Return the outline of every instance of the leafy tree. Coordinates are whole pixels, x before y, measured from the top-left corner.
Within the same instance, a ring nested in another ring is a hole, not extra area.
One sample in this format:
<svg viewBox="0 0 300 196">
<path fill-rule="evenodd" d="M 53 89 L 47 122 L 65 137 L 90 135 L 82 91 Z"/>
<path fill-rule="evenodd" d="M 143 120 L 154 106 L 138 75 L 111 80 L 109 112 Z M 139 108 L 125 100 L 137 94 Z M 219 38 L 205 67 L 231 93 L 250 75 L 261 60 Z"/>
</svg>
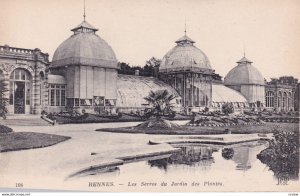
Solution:
<svg viewBox="0 0 300 196">
<path fill-rule="evenodd" d="M 161 61 L 161 60 L 154 57 L 153 57 L 146 61 L 146 62 L 144 67 L 136 66 L 131 66 L 127 63 L 121 62 L 118 63 L 118 65 L 120 68 L 118 71 L 119 74 L 132 75 L 136 74 L 135 73 L 135 70 L 139 70 L 139 74 L 142 76 L 154 76 L 155 74 L 155 69 L 159 69 L 159 68 Z"/>
<path fill-rule="evenodd" d="M 279 178 L 291 179 L 298 180 L 299 178 L 299 135 L 298 131 L 283 130 L 279 127 L 274 130 L 273 129 L 274 139 L 270 140 L 268 148 L 260 152 L 257 157 L 261 162 L 269 166 L 270 170 L 274 172 L 275 176 Z"/>
<path fill-rule="evenodd" d="M 166 90 L 158 90 L 156 91 L 150 91 L 150 92 L 148 96 L 144 98 L 149 104 L 153 106 L 152 111 L 152 115 L 154 115 L 158 121 L 162 116 L 171 112 L 172 112 L 171 108 L 171 104 L 170 102 L 175 98 L 177 97 L 172 94 L 168 94 L 170 93 Z"/>
<path fill-rule="evenodd" d="M 134 75 L 134 68 L 129 65 L 128 63 L 120 62 L 119 61 L 118 66 L 121 68 L 118 70 L 118 74 L 133 75 Z"/>
<path fill-rule="evenodd" d="M 154 57 L 151 58 L 147 61 L 146 62 L 145 66 L 143 68 L 145 73 L 146 72 L 150 74 L 150 76 L 155 76 L 156 72 L 156 68 L 158 70 L 161 63 L 161 60 Z"/>
<path fill-rule="evenodd" d="M 226 115 L 230 114 L 234 112 L 234 108 L 232 103 L 224 103 L 226 104 L 222 105 L 222 112 L 226 114 Z"/>
<path fill-rule="evenodd" d="M 145 66 L 150 67 L 159 67 L 161 63 L 161 60 L 154 57 L 150 58 L 147 62 L 146 60 L 146 65 L 143 67 L 147 67 Z"/>
<path fill-rule="evenodd" d="M 0 79 L 0 117 L 3 117 L 1 118 L 6 119 L 6 115 L 8 111 L 7 108 L 8 100 L 5 95 L 8 91 L 7 84 L 6 84 L 4 79 Z"/>
</svg>

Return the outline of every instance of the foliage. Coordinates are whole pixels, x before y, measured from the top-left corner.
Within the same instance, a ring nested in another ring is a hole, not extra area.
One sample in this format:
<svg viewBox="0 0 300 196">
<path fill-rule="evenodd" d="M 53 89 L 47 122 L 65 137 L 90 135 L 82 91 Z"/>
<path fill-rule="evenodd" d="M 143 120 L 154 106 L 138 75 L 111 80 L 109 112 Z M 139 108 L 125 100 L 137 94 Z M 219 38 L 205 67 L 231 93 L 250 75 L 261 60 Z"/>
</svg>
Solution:
<svg viewBox="0 0 300 196">
<path fill-rule="evenodd" d="M 234 108 L 232 103 L 226 103 L 222 105 L 222 112 L 226 114 L 226 115 L 230 114 L 234 112 Z"/>
<path fill-rule="evenodd" d="M 232 159 L 234 154 L 234 150 L 231 148 L 225 148 L 223 149 L 222 150 L 222 157 L 227 160 L 228 160 Z"/>
<path fill-rule="evenodd" d="M 135 70 L 139 70 L 139 75 L 142 76 L 155 76 L 156 70 L 154 69 L 158 69 L 161 62 L 161 60 L 154 57 L 152 57 L 145 63 L 144 67 L 136 66 L 131 66 L 127 63 L 121 62 L 118 63 L 118 65 L 120 68 L 118 71 L 119 74 L 131 75 L 135 75 Z"/>
<path fill-rule="evenodd" d="M 170 93 L 166 90 L 158 90 L 156 91 L 150 91 L 149 95 L 147 97 L 143 98 L 152 106 L 151 115 L 155 116 L 158 120 L 159 119 L 163 116 L 169 114 L 174 112 L 171 109 L 171 104 L 170 102 L 175 98 L 177 97 L 172 94 L 168 94 Z"/>
<path fill-rule="evenodd" d="M 292 179 L 298 179 L 299 171 L 299 133 L 296 131 L 281 130 L 278 126 L 274 132 L 274 139 L 269 142 L 269 147 L 258 154 L 257 157 L 261 162 L 269 166 L 270 170 L 274 172 L 275 176 L 279 178 L 284 176 L 285 178 Z"/>
<path fill-rule="evenodd" d="M 3 133 L 9 133 L 13 131 L 12 129 L 6 126 L 2 125 L 0 125 L 0 134 Z"/>
<path fill-rule="evenodd" d="M 161 130 L 176 130 L 181 128 L 181 126 L 177 125 L 178 124 L 172 122 L 168 120 L 162 119 L 154 119 L 156 120 L 150 119 L 151 120 L 147 120 L 147 121 L 140 124 L 133 128 L 136 129 L 137 129 L 145 131 L 145 133 L 154 133 L 150 131 Z"/>
<path fill-rule="evenodd" d="M 1 118 L 6 119 L 6 115 L 8 111 L 7 109 L 8 101 L 8 100 L 5 95 L 8 90 L 8 89 L 7 85 L 3 79 L 1 79 L 0 82 L 0 117 L 3 117 Z"/>
</svg>

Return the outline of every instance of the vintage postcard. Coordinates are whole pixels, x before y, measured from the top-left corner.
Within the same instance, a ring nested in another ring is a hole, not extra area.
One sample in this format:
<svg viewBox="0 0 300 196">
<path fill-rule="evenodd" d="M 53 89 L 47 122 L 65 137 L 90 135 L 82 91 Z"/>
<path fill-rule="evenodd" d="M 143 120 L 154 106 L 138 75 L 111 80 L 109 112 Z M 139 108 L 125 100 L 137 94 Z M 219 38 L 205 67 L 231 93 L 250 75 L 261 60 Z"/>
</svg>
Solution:
<svg viewBox="0 0 300 196">
<path fill-rule="evenodd" d="M 290 193 L 299 192 L 299 128 L 300 76 L 300 2 L 296 0 L 151 0 L 0 0 L 0 192 L 29 190 L 52 191 L 125 192 L 284 192 Z"/>
</svg>

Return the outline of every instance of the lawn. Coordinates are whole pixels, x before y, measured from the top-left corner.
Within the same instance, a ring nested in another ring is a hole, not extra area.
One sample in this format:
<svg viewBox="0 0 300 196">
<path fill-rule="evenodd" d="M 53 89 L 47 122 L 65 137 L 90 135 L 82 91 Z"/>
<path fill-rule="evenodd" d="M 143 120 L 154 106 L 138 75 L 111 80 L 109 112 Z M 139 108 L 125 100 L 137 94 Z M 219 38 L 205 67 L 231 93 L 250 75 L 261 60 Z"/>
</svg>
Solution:
<svg viewBox="0 0 300 196">
<path fill-rule="evenodd" d="M 86 118 L 78 118 L 78 119 L 66 116 L 59 115 L 55 115 L 50 118 L 52 120 L 54 120 L 55 119 L 58 124 L 75 124 L 94 123 L 100 123 L 119 122 L 138 122 L 145 121 L 145 119 L 141 119 L 143 118 L 132 114 L 127 114 L 123 113 L 121 118 L 113 118 L 102 116 L 98 116 L 94 114 L 86 114 L 88 115 L 84 117 Z M 176 114 L 177 115 L 173 118 L 167 118 L 165 119 L 174 120 L 189 120 L 192 118 L 191 117 L 186 115 Z M 149 118 L 152 119 L 154 119 L 154 117 Z"/>
<path fill-rule="evenodd" d="M 15 151 L 28 149 L 41 148 L 54 145 L 61 142 L 68 140 L 71 137 L 62 136 L 51 134 L 38 133 L 30 132 L 13 132 L 9 133 L 0 133 L 0 152 Z"/>
<path fill-rule="evenodd" d="M 190 126 L 182 126 L 178 128 L 170 130 L 152 129 L 140 129 L 136 127 L 129 127 L 113 128 L 97 129 L 96 131 L 110 132 L 123 133 L 136 133 L 157 134 L 181 135 L 191 135 L 224 134 L 229 132 L 229 131 L 233 134 L 240 134 L 263 133 L 272 133 L 276 129 L 281 129 L 281 130 L 297 132 L 299 131 L 299 124 L 295 123 L 265 123 L 260 125 L 240 125 L 232 126 L 212 127 Z"/>
</svg>

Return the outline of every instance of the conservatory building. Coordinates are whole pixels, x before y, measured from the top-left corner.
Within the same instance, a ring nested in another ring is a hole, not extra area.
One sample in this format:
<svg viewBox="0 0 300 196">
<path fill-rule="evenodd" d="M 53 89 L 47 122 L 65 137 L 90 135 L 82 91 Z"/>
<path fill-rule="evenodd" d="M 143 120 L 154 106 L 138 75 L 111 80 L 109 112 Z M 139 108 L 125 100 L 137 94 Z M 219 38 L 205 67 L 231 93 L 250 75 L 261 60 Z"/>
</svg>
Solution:
<svg viewBox="0 0 300 196">
<path fill-rule="evenodd" d="M 158 77 L 145 77 L 137 75 L 126 75 L 118 74 L 118 60 L 111 46 L 97 34 L 98 29 L 84 21 L 71 30 L 72 34 L 58 46 L 54 53 L 52 62 L 49 62 L 49 55 L 38 49 L 33 50 L 0 45 L 0 80 L 4 80 L 8 90 L 5 95 L 8 100 L 8 114 L 39 114 L 43 111 L 50 112 L 58 112 L 76 109 L 80 112 L 98 113 L 107 112 L 124 112 L 141 111 L 149 106 L 144 98 L 152 91 L 164 89 L 176 97 L 171 103 L 177 111 L 199 111 L 205 108 L 209 108 L 213 110 L 220 110 L 223 104 L 231 102 L 237 110 L 249 109 L 249 103 L 258 103 L 264 104 L 264 82 L 260 73 L 252 66 L 250 61 L 244 58 L 239 63 L 225 78 L 225 86 L 221 80 L 217 81 L 214 80 L 215 73 L 206 54 L 195 46 L 195 41 L 185 35 L 177 40 L 174 47 L 164 55 L 158 73 Z M 250 74 L 247 81 L 242 80 L 240 73 Z"/>
</svg>

